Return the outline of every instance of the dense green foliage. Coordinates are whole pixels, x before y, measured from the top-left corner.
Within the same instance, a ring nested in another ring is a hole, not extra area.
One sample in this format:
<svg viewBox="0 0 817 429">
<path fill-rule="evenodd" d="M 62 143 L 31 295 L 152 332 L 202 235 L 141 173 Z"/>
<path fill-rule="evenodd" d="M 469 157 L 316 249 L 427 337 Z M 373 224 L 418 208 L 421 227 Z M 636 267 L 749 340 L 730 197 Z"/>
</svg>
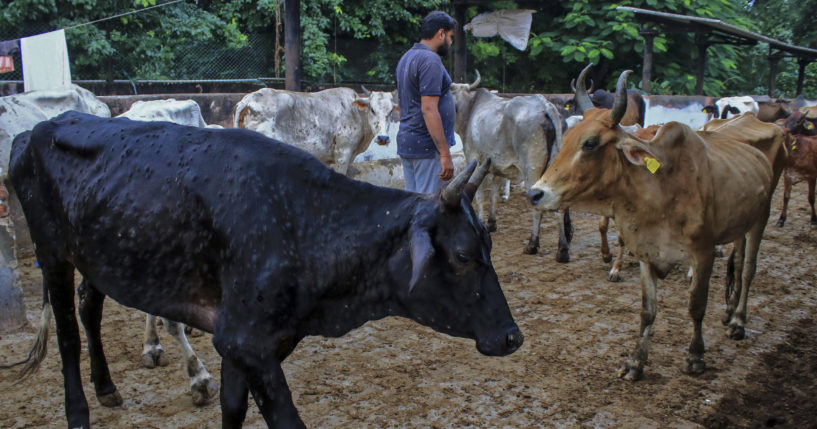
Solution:
<svg viewBox="0 0 817 429">
<path fill-rule="evenodd" d="M 597 87 L 611 88 L 622 69 L 634 69 L 631 86 L 639 89 L 644 40 L 631 13 L 616 10 L 616 6 L 623 5 L 717 19 L 797 45 L 817 47 L 817 30 L 809 12 L 817 8 L 817 0 L 667 0 L 625 0 L 615 4 L 597 0 L 475 1 L 466 13 L 468 21 L 479 13 L 500 9 L 530 8 L 536 9 L 527 50 L 520 52 L 499 38 L 479 39 L 467 34 L 468 70 L 480 69 L 484 86 L 511 92 L 568 92 L 570 79 L 587 63 L 594 62 L 593 79 Z M 283 5 L 281 0 L 199 0 L 182 2 L 94 24 L 66 30 L 74 79 L 181 79 L 266 77 L 283 74 Z M 454 13 L 448 0 L 301 0 L 303 80 L 314 83 L 339 83 L 362 82 L 393 84 L 396 61 L 418 39 L 420 19 L 430 10 L 441 9 Z M 172 0 L 0 0 L 0 40 L 22 37 L 164 3 Z M 755 46 L 712 45 L 708 50 L 704 93 L 716 96 L 741 93 L 766 94 L 768 82 L 768 46 L 762 43 Z M 694 72 L 698 53 L 695 34 L 672 32 L 656 36 L 652 93 L 693 94 L 696 82 Z M 778 65 L 777 95 L 794 95 L 798 68 L 795 59 L 785 59 Z M 808 66 L 805 95 L 817 99 L 817 62 Z"/>
</svg>

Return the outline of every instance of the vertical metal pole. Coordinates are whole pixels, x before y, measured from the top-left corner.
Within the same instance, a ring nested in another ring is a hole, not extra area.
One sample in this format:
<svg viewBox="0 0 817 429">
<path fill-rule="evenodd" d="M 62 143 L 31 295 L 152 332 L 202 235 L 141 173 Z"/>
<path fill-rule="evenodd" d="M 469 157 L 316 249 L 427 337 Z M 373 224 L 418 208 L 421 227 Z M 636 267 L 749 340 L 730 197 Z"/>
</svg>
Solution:
<svg viewBox="0 0 817 429">
<path fill-rule="evenodd" d="M 771 52 L 771 48 L 770 46 L 769 62 L 770 66 L 769 75 L 768 96 L 774 98 L 776 89 L 777 65 L 781 58 L 780 53 L 772 54 Z"/>
<path fill-rule="evenodd" d="M 802 95 L 803 89 L 805 69 L 809 62 L 806 58 L 802 57 L 798 59 L 798 77 L 797 82 L 796 93 L 795 97 L 798 97 Z"/>
<path fill-rule="evenodd" d="M 301 91 L 301 63 L 300 52 L 301 38 L 300 15 L 300 0 L 285 0 L 285 65 L 286 69 L 285 74 L 285 85 L 287 90 L 296 91 Z"/>
<path fill-rule="evenodd" d="M 704 77 L 705 77 L 706 59 L 707 51 L 709 44 L 703 41 L 699 41 L 697 44 L 698 49 L 697 68 L 697 78 L 695 90 L 695 95 L 703 95 Z"/>
<path fill-rule="evenodd" d="M 455 4 L 455 18 L 458 25 L 454 34 L 454 53 L 453 82 L 465 82 L 467 58 L 465 31 L 462 29 L 465 24 L 467 5 L 463 3 Z"/>
<path fill-rule="evenodd" d="M 644 46 L 642 80 L 642 91 L 648 93 L 651 88 L 651 84 L 653 61 L 653 43 L 654 37 L 658 34 L 657 31 L 651 30 L 643 30 L 639 32 L 644 38 Z"/>
</svg>

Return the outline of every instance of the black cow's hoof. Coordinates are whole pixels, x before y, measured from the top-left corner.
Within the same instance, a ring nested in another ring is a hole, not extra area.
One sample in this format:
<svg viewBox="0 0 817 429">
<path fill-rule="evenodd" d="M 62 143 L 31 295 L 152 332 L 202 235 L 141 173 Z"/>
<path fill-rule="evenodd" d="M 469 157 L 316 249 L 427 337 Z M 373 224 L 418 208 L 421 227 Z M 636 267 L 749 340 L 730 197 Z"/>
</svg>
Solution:
<svg viewBox="0 0 817 429">
<path fill-rule="evenodd" d="M 567 263 L 570 261 L 569 250 L 565 249 L 561 249 L 557 251 L 555 260 L 560 263 Z"/>
<path fill-rule="evenodd" d="M 191 385 L 192 400 L 195 406 L 200 406 L 205 405 L 218 394 L 218 385 L 212 378 L 208 376 L 197 381 Z"/>
<path fill-rule="evenodd" d="M 118 391 L 113 391 L 115 392 L 105 395 L 97 396 L 99 403 L 104 406 L 109 408 L 114 407 L 120 406 L 123 402 L 122 398 Z"/>
</svg>

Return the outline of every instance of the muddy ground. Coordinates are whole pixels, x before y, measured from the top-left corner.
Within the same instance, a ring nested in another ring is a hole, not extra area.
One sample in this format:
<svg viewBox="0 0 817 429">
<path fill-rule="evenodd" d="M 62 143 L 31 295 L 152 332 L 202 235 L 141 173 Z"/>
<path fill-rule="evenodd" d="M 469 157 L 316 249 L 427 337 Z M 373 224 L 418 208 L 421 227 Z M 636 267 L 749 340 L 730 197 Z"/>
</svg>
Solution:
<svg viewBox="0 0 817 429">
<path fill-rule="evenodd" d="M 637 262 L 629 256 L 623 268 L 623 283 L 610 283 L 605 279 L 609 266 L 599 257 L 596 216 L 574 213 L 575 233 L 569 265 L 554 262 L 556 228 L 551 215 L 543 229 L 543 251 L 532 257 L 521 253 L 529 233 L 530 212 L 519 192 L 499 209 L 499 231 L 494 234 L 493 262 L 515 318 L 526 337 L 524 346 L 510 357 L 492 358 L 479 355 L 472 341 L 448 337 L 404 319 L 389 318 L 367 324 L 339 339 L 307 338 L 283 364 L 296 405 L 308 427 L 380 428 L 391 427 L 421 428 L 629 427 L 664 428 L 711 427 L 817 427 L 817 266 L 817 232 L 809 229 L 805 185 L 795 186 L 786 228 L 774 226 L 781 205 L 779 190 L 761 249 L 759 268 L 749 301 L 748 339 L 736 342 L 727 338 L 722 324 L 725 258 L 717 258 L 704 327 L 708 369 L 702 376 L 685 376 L 680 370 L 692 329 L 686 309 L 688 284 L 680 268 L 659 285 L 660 304 L 651 353 L 644 380 L 633 383 L 616 378 L 616 370 L 634 345 L 639 322 L 640 294 Z M 84 387 L 89 400 L 92 425 L 105 428 L 200 428 L 221 426 L 217 400 L 201 408 L 193 407 L 178 348 L 161 332 L 171 365 L 150 370 L 139 366 L 144 315 L 107 300 L 103 322 L 103 339 L 114 380 L 125 401 L 121 407 L 110 409 L 99 406 L 90 383 L 87 354 L 83 354 Z M 40 371 L 22 384 L 13 384 L 15 371 L 0 371 L 0 428 L 65 427 L 61 370 L 53 326 L 48 355 Z M 32 327 L 0 337 L 0 363 L 24 358 L 35 335 Z M 24 261 L 27 309 L 31 323 L 37 320 L 40 298 L 38 272 L 31 261 Z M 217 376 L 219 361 L 207 334 L 190 340 L 207 367 Z M 265 427 L 253 403 L 247 418 L 247 427 Z"/>
</svg>

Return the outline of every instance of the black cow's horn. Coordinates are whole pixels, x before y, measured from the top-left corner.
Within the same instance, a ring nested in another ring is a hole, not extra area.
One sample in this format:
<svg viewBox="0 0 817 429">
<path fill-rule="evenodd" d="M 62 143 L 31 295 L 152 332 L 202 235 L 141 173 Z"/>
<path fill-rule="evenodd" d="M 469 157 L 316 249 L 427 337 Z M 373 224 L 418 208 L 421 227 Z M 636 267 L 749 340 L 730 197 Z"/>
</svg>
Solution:
<svg viewBox="0 0 817 429">
<path fill-rule="evenodd" d="M 592 63 L 586 66 L 582 71 L 579 76 L 574 87 L 574 97 L 577 106 L 580 112 L 583 113 L 595 107 L 592 102 L 587 92 L 585 85 L 585 81 L 587 74 L 592 66 Z"/>
<path fill-rule="evenodd" d="M 626 88 L 627 84 L 627 78 L 630 73 L 632 73 L 632 70 L 624 70 L 619 77 L 616 90 L 616 94 L 614 103 L 610 113 L 610 117 L 615 127 L 620 122 L 626 111 L 627 107 L 627 92 Z"/>
<path fill-rule="evenodd" d="M 479 84 L 481 80 L 481 76 L 478 70 L 475 69 L 476 76 L 476 80 L 472 83 L 468 85 L 468 89 L 471 90 L 476 89 Z"/>
<path fill-rule="evenodd" d="M 442 190 L 441 198 L 445 206 L 451 208 L 459 207 L 463 189 L 476 168 L 477 164 L 477 160 L 473 160 L 466 168 L 450 181 L 448 185 Z"/>
<path fill-rule="evenodd" d="M 487 174 L 491 163 L 491 158 L 488 158 L 474 173 L 469 180 L 464 189 L 464 191 L 469 198 L 469 199 L 473 200 L 477 190 L 483 180 Z"/>
</svg>

